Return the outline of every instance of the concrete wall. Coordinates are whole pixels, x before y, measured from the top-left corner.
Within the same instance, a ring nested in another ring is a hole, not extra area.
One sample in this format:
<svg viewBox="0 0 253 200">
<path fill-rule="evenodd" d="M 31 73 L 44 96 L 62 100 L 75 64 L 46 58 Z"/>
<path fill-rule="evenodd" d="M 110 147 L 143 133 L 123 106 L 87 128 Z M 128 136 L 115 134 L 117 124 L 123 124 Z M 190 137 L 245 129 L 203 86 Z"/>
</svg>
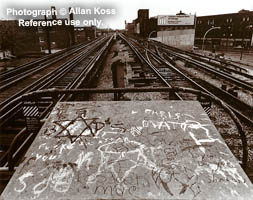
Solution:
<svg viewBox="0 0 253 200">
<path fill-rule="evenodd" d="M 158 31 L 156 40 L 157 40 L 165 44 L 179 48 L 184 49 L 192 49 L 193 45 L 194 45 L 195 29 L 186 29 L 184 30 L 180 30 L 162 31 Z"/>
</svg>

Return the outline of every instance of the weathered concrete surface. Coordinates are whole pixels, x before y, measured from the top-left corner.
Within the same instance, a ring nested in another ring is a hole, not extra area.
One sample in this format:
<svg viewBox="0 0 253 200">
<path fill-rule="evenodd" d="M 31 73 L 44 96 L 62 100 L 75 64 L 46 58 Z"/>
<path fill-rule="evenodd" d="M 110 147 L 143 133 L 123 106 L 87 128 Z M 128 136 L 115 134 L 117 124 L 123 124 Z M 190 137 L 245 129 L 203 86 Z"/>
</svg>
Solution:
<svg viewBox="0 0 253 200">
<path fill-rule="evenodd" d="M 28 152 L 25 159 L 12 178 L 2 195 L 3 199 L 113 199 L 237 199 L 253 199 L 253 187 L 249 180 L 209 119 L 198 102 L 157 101 L 149 102 L 101 102 L 78 102 L 59 103 L 51 114 L 49 118 L 42 128 Z"/>
<path fill-rule="evenodd" d="M 157 33 L 157 37 L 155 40 L 159 41 L 170 46 L 187 50 L 192 50 L 192 48 L 194 45 L 195 29 L 186 29 L 182 30 L 176 30 L 162 31 L 158 31 Z"/>
</svg>

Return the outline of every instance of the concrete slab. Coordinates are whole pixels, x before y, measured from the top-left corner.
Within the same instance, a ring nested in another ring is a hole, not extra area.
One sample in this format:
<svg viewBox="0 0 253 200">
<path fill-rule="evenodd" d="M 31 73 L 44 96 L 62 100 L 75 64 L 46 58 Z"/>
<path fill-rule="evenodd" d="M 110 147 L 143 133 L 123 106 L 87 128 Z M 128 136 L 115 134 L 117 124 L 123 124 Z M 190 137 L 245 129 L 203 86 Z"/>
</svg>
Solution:
<svg viewBox="0 0 253 200">
<path fill-rule="evenodd" d="M 108 102 L 99 101 L 95 102 L 65 102 L 57 104 L 27 153 L 25 159 L 16 171 L 2 195 L 3 199 L 88 199 L 232 199 L 253 199 L 253 186 L 213 125 L 198 102 L 190 101 L 186 102 L 176 101 Z"/>
</svg>

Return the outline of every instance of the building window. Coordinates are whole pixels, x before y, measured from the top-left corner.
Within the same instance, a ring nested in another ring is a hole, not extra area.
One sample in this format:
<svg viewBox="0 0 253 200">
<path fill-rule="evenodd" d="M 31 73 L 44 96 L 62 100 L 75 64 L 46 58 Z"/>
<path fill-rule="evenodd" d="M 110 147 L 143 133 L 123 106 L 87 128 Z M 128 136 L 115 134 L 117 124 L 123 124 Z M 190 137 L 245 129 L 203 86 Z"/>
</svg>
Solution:
<svg viewBox="0 0 253 200">
<path fill-rule="evenodd" d="M 230 18 L 230 22 L 232 22 L 232 18 Z"/>
<path fill-rule="evenodd" d="M 249 19 L 251 18 L 247 17 L 247 21 L 249 21 Z"/>
<path fill-rule="evenodd" d="M 245 17 L 243 17 L 243 21 L 245 21 Z"/>
<path fill-rule="evenodd" d="M 43 28 L 42 27 L 38 27 L 38 32 L 41 33 L 43 32 Z"/>
<path fill-rule="evenodd" d="M 208 19 L 208 25 L 214 25 L 214 19 L 210 19 L 209 21 Z"/>
</svg>

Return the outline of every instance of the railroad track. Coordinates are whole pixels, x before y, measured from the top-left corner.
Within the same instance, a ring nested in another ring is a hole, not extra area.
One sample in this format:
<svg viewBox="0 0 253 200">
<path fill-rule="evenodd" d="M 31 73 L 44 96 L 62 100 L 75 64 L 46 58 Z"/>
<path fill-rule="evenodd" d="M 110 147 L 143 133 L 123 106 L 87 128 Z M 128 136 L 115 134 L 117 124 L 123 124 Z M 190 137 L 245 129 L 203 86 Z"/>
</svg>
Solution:
<svg viewBox="0 0 253 200">
<path fill-rule="evenodd" d="M 172 53 L 177 53 L 183 56 L 187 56 L 194 59 L 196 62 L 196 60 L 202 62 L 203 62 L 209 65 L 215 69 L 217 69 L 222 72 L 227 72 L 228 74 L 226 75 L 234 75 L 232 76 L 236 77 L 236 75 L 240 75 L 240 78 L 248 81 L 244 81 L 247 83 L 248 82 L 252 82 L 253 78 L 253 76 L 250 74 L 249 74 L 248 70 L 242 67 L 235 64 L 232 63 L 234 62 L 211 57 L 209 56 L 199 54 L 169 46 L 165 44 L 155 41 L 150 41 L 150 44 L 164 48 L 168 50 Z"/>
<path fill-rule="evenodd" d="M 228 107 L 236 113 L 239 118 L 245 122 L 250 125 L 252 118 L 250 118 L 251 114 L 247 112 L 250 111 L 250 107 L 239 100 L 235 97 L 228 93 L 224 93 L 221 89 L 214 86 L 203 80 L 197 79 L 199 78 L 189 76 L 187 73 L 180 70 L 174 66 L 175 62 L 168 57 L 165 59 L 159 51 L 155 53 L 146 48 L 140 47 L 143 45 L 138 44 L 138 41 L 129 39 L 122 35 L 121 34 L 122 39 L 127 43 L 134 52 L 136 52 L 137 57 L 142 60 L 141 62 L 150 67 L 159 78 L 169 87 L 187 87 L 203 91 L 208 94 L 224 101 Z M 176 99 L 174 95 L 171 99 L 190 100 L 200 100 L 198 96 L 190 95 L 185 95 L 180 93 L 176 93 Z M 242 140 L 238 134 L 234 135 L 231 134 L 224 138 L 225 140 L 229 139 L 238 140 Z M 242 149 L 242 145 L 233 146 L 229 144 L 230 149 L 234 152 L 238 149 Z"/>
<path fill-rule="evenodd" d="M 49 55 L 31 63 L 26 64 L 4 73 L 0 74 L 0 105 L 2 106 L 9 102 L 13 99 L 21 95 L 26 91 L 22 90 L 37 80 L 52 71 L 65 61 L 72 58 L 76 56 L 86 48 L 90 45 L 97 41 L 92 41 L 91 43 L 78 45 L 67 50 L 63 50 L 63 52 L 59 52 L 55 54 Z M 9 98 L 12 97 L 12 99 Z"/>
<path fill-rule="evenodd" d="M 53 54 L 47 55 L 28 63 L 26 63 L 20 66 L 15 67 L 14 69 L 3 72 L 0 73 L 0 86 L 1 84 L 0 90 L 2 90 L 10 85 L 16 83 L 14 82 L 19 80 L 16 80 L 25 74 L 26 74 L 39 71 L 42 66 L 43 68 L 43 65 L 47 65 L 54 61 L 56 62 L 80 50 L 84 47 L 88 45 L 89 44 L 83 43 L 81 44 L 75 45 L 71 47 L 62 50 Z"/>
<path fill-rule="evenodd" d="M 0 111 L 1 125 L 0 123 L 1 136 L 1 142 L 0 146 L 2 155 L 0 161 L 0 167 L 8 167 L 8 157 L 11 153 L 11 159 L 15 166 L 20 162 L 24 154 L 29 147 L 36 135 L 36 132 L 27 131 L 25 120 L 23 114 L 29 114 L 35 116 L 39 112 L 39 118 L 42 119 L 46 117 L 52 108 L 57 102 L 62 100 L 66 101 L 73 96 L 60 95 L 62 96 L 59 96 L 38 98 L 33 100 L 29 99 L 28 101 L 35 101 L 37 109 L 30 108 L 23 106 L 21 99 L 15 96 L 15 101 L 11 96 L 12 101 L 6 101 Z M 98 69 L 97 63 L 100 62 L 106 52 L 107 52 L 113 38 L 108 36 L 99 39 L 87 45 L 75 56 L 71 59 L 63 63 L 55 69 L 31 84 L 20 92 L 19 95 L 23 95 L 25 93 L 45 89 L 55 88 L 62 89 L 74 89 L 80 87 L 85 82 L 93 78 Z"/>
<path fill-rule="evenodd" d="M 253 110 L 251 105 L 249 105 L 229 92 L 229 91 L 221 87 L 217 87 L 216 84 L 212 84 L 205 79 L 198 82 L 198 83 L 209 90 L 209 92 L 220 99 L 224 101 L 229 108 L 235 113 L 240 120 L 243 126 L 244 132 L 246 133 L 246 137 L 248 141 L 248 145 L 249 149 L 253 149 L 253 142 L 252 138 L 253 130 L 253 126 L 252 120 L 253 122 L 252 114 Z M 241 142 L 238 141 L 242 138 L 237 134 L 231 133 L 229 132 L 233 129 L 229 128 L 229 127 L 225 116 L 223 118 L 224 124 L 216 121 L 217 127 L 228 145 L 231 150 L 238 158 L 241 157 L 240 149 L 242 149 Z M 157 53 L 166 60 L 173 64 L 177 63 L 169 56 L 161 50 L 159 52 L 159 46 L 155 46 L 155 52 Z M 251 91 L 252 87 L 248 87 L 250 91 L 245 88 L 241 87 L 240 91 L 240 92 L 246 90 L 251 96 L 249 94 L 249 99 L 252 99 L 252 93 Z M 183 67 L 176 65 L 179 70 L 185 74 L 189 74 L 189 71 Z M 253 151 L 249 151 L 249 156 L 251 161 L 253 159 L 252 152 Z M 233 83 L 228 83 L 228 78 L 225 83 L 233 85 Z M 234 78 L 234 74 L 230 72 L 228 74 L 232 74 L 232 78 Z M 218 76 L 218 81 L 222 78 Z M 248 84 L 248 81 L 242 83 Z M 216 74 L 216 72 L 214 71 L 211 73 Z M 199 77 L 199 73 L 195 75 Z M 216 108 L 215 113 L 218 112 Z M 196 72 L 198 69 L 196 66 Z M 224 112 L 221 109 L 220 112 Z M 222 127 L 228 127 L 225 129 Z M 236 85 L 234 87 L 239 87 Z M 217 76 L 214 77 L 217 79 Z M 236 65 L 232 67 L 236 67 Z M 241 80 L 239 77 L 239 81 Z M 190 64 L 194 65 L 193 63 Z"/>
<path fill-rule="evenodd" d="M 128 43 L 133 51 L 134 51 L 138 54 L 138 58 L 145 61 L 141 61 L 146 63 L 159 78 L 169 87 L 188 87 L 201 90 L 209 94 L 216 96 L 214 92 L 215 88 L 217 94 L 221 92 L 220 88 L 212 87 L 212 92 L 207 89 L 211 87 L 211 85 L 206 82 L 195 77 L 189 77 L 189 75 L 181 71 L 174 66 L 175 62 L 168 57 L 167 56 L 167 60 L 164 58 L 157 48 L 156 49 L 157 54 L 148 49 L 144 49 L 142 46 L 138 44 L 138 41 L 130 39 Z M 232 99 L 232 101 L 236 101 L 236 104 L 237 110 L 240 106 L 243 113 L 244 111 L 246 116 L 252 115 L 246 111 L 250 110 L 250 106 L 249 106 L 232 95 L 228 93 L 222 95 L 226 98 Z M 128 40 L 123 35 L 122 37 L 126 41 Z M 183 98 L 177 97 L 182 100 L 187 98 Z"/>
<path fill-rule="evenodd" d="M 188 62 L 210 73 L 214 74 L 219 77 L 232 83 L 238 87 L 240 87 L 243 89 L 244 89 L 248 90 L 252 92 L 253 90 L 252 84 L 249 83 L 249 82 L 237 77 L 236 76 L 232 74 L 232 70 L 227 68 L 226 69 L 227 71 L 222 70 L 218 70 L 212 67 L 213 65 L 213 63 L 211 63 L 208 61 L 203 62 L 202 59 L 200 62 L 197 58 L 197 61 L 196 58 L 181 54 L 170 51 L 171 52 L 167 52 L 173 56 L 175 56 L 178 58 Z M 220 68 L 218 69 L 222 69 L 222 66 L 217 64 L 216 63 L 215 67 L 220 66 Z M 253 78 L 251 75 L 247 75 L 251 78 L 252 81 L 253 79 Z M 246 76 L 246 75 L 247 74 L 243 75 Z"/>
<path fill-rule="evenodd" d="M 164 85 L 171 88 L 174 87 L 188 87 L 196 89 L 200 89 L 201 86 L 198 85 L 198 83 L 191 79 L 187 77 L 183 74 L 178 71 L 175 67 L 168 68 L 167 64 L 162 61 L 159 57 L 147 49 L 145 49 L 141 46 L 140 46 L 134 41 L 127 41 L 127 39 L 123 37 L 122 37 L 136 54 L 141 62 L 145 64 L 148 68 L 152 70 L 153 72 Z M 197 98 L 195 95 L 174 93 L 170 95 L 170 99 L 177 100 L 191 99 L 192 100 Z"/>
<path fill-rule="evenodd" d="M 67 68 L 67 66 L 71 66 L 71 64 L 75 61 L 81 60 L 80 59 L 80 57 L 89 51 L 88 49 L 93 47 L 101 42 L 101 38 L 81 47 L 81 49 L 78 48 L 78 53 L 75 53 L 69 61 L 68 59 L 55 66 L 56 65 L 51 66 L 52 60 L 49 66 L 45 66 L 44 65 L 45 69 L 39 73 L 37 71 L 37 74 L 28 76 L 21 76 L 18 85 L 11 85 L 13 86 L 7 88 L 3 91 L 1 91 L 0 95 L 0 99 L 2 100 L 0 104 L 1 109 L 0 112 L 0 120 L 1 118 L 0 126 L 5 121 L 9 119 L 5 116 L 8 116 L 10 112 L 11 113 L 15 113 L 13 105 L 9 103 L 16 98 L 28 92 L 40 89 L 42 87 L 47 83 L 48 84 L 53 80 L 60 76 L 63 72 L 64 69 L 65 71 L 71 67 Z"/>
<path fill-rule="evenodd" d="M 241 120 L 249 125 L 252 125 L 253 121 L 252 115 L 253 110 L 252 106 L 246 103 L 235 96 L 228 91 L 213 85 L 207 82 L 207 81 L 202 80 L 198 82 L 201 85 L 209 91 L 210 93 L 226 102 L 229 107 L 233 110 Z M 198 70 L 201 66 L 201 69 L 207 70 L 217 77 L 224 78 L 226 81 L 226 83 L 230 83 L 234 85 L 234 87 L 242 87 L 242 90 L 246 90 L 250 93 L 253 89 L 253 87 L 248 83 L 242 80 L 236 78 L 230 75 L 225 74 L 211 68 L 207 65 L 204 64 L 206 63 L 196 61 L 186 56 L 181 56 L 183 55 L 176 53 L 172 53 L 169 49 L 169 51 L 163 47 L 163 49 L 159 46 L 156 48 L 160 50 L 159 54 L 164 56 L 162 58 L 168 61 L 171 63 L 175 62 L 171 60 L 171 59 L 170 55 L 177 56 L 189 64 L 194 65 L 198 67 Z M 184 71 L 185 74 L 188 71 Z M 163 46 L 165 45 L 160 45 Z M 170 54 L 169 56 L 167 55 Z"/>
<path fill-rule="evenodd" d="M 181 71 L 172 65 L 176 63 L 172 60 L 166 60 L 161 54 L 157 48 L 156 49 L 157 55 L 148 49 L 144 50 L 138 50 L 141 51 L 145 51 L 146 56 L 150 64 L 150 67 L 165 84 L 170 87 L 187 87 L 201 90 L 211 95 L 218 97 L 226 102 L 234 112 L 238 114 L 238 116 L 246 122 L 250 124 L 252 120 L 251 117 L 252 111 L 251 107 L 234 96 L 227 92 L 222 91 L 221 89 L 214 86 L 205 81 L 199 79 L 194 77 L 189 76 L 186 72 Z M 182 97 L 183 94 L 181 94 L 181 98 L 179 94 L 178 99 L 182 100 L 197 99 L 193 97 L 189 98 L 189 96 Z M 130 40 L 137 45 L 139 43 L 135 40 Z M 149 53 L 151 56 L 147 57 Z M 138 47 L 141 49 L 141 46 Z"/>
<path fill-rule="evenodd" d="M 167 45 L 156 42 L 152 42 L 152 45 L 155 45 L 164 52 L 170 55 L 179 59 L 181 59 L 188 62 L 193 65 L 197 66 L 199 68 L 214 74 L 219 77 L 232 83 L 238 87 L 240 87 L 243 89 L 248 90 L 252 92 L 253 90 L 252 84 L 253 78 L 253 76 L 249 74 L 246 70 L 236 65 L 220 60 L 197 54 L 191 52 L 185 51 L 172 47 L 168 47 Z"/>
</svg>

